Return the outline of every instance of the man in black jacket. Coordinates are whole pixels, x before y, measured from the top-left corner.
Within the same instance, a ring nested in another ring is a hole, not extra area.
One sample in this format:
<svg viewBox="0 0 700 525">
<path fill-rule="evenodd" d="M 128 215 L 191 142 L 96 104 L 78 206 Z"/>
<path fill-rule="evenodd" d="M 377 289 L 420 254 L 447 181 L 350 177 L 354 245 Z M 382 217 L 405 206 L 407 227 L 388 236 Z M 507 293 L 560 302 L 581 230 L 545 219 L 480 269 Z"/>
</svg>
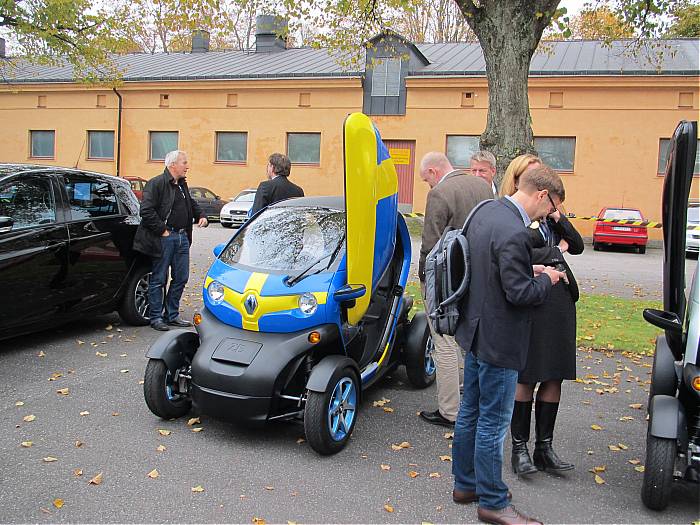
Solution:
<svg viewBox="0 0 700 525">
<path fill-rule="evenodd" d="M 179 303 L 189 276 L 189 250 L 192 240 L 193 221 L 197 221 L 198 227 L 206 227 L 208 223 L 205 215 L 195 201 L 191 199 L 185 177 L 189 167 L 186 153 L 176 150 L 168 153 L 165 157 L 165 168 L 164 172 L 148 181 L 143 191 L 143 197 L 140 209 L 141 221 L 134 239 L 134 249 L 152 258 L 152 273 L 149 285 L 149 315 L 151 327 L 160 331 L 169 331 L 169 326 L 188 327 L 191 323 L 179 318 Z M 172 278 L 165 299 L 165 311 L 163 311 L 163 297 L 169 269 Z"/>
<path fill-rule="evenodd" d="M 260 183 L 257 189 L 253 206 L 251 209 L 250 216 L 256 213 L 260 210 L 274 203 L 285 199 L 304 196 L 303 189 L 288 180 L 291 169 L 291 162 L 287 156 L 279 153 L 273 153 L 269 158 L 269 162 L 267 168 L 267 180 Z"/>
<path fill-rule="evenodd" d="M 474 216 L 466 234 L 471 255 L 471 277 L 468 293 L 460 306 L 460 320 L 456 334 L 458 345 L 469 351 L 465 359 L 463 397 L 455 425 L 453 449 L 454 501 L 458 503 L 479 502 L 477 514 L 481 521 L 500 524 L 534 523 L 510 505 L 507 486 L 502 480 L 502 446 L 512 413 L 518 373 L 525 366 L 530 335 L 530 308 L 544 302 L 553 286 L 564 275 L 550 267 L 532 265 L 530 253 L 530 239 L 527 229 L 532 220 L 552 213 L 564 198 L 564 188 L 559 176 L 550 168 L 543 166 L 521 175 L 518 191 L 512 196 L 486 204 Z"/>
</svg>

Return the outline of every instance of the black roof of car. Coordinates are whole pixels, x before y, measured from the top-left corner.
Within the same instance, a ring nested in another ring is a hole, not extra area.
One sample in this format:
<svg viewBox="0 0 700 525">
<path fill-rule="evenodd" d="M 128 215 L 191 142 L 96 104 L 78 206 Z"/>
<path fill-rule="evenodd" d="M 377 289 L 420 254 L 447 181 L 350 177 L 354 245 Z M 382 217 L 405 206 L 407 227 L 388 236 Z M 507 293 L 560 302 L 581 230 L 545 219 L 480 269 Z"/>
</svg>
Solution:
<svg viewBox="0 0 700 525">
<path fill-rule="evenodd" d="M 308 197 L 292 198 L 275 203 L 270 207 L 319 207 L 335 209 L 341 211 L 345 211 L 345 201 L 343 196 L 314 196 Z"/>
<path fill-rule="evenodd" d="M 126 179 L 103 173 L 80 169 L 57 166 L 30 164 L 20 164 L 0 163 L 0 179 L 9 176 L 25 172 L 41 172 L 45 171 L 75 173 L 82 173 L 103 178 L 106 178 L 115 181 L 122 181 L 119 183 L 129 183 Z"/>
</svg>

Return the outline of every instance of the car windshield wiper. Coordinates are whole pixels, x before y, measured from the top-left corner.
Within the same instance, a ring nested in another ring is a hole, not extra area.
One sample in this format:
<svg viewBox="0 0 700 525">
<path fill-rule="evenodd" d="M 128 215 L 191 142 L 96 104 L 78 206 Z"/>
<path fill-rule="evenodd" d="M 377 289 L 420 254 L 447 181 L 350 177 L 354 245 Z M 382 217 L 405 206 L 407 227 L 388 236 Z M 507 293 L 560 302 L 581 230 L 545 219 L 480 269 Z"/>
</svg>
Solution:
<svg viewBox="0 0 700 525">
<path fill-rule="evenodd" d="M 336 248 L 331 252 L 325 254 L 317 259 L 303 270 L 293 277 L 289 277 L 289 275 L 285 281 L 285 284 L 290 287 L 292 286 L 303 278 L 309 275 L 313 275 L 319 273 L 330 265 L 339 251 L 343 244 L 344 236 L 339 242 Z M 319 263 L 325 259 L 330 257 L 329 264 L 325 268 L 321 268 L 314 272 L 310 274 L 307 273 Z"/>
</svg>

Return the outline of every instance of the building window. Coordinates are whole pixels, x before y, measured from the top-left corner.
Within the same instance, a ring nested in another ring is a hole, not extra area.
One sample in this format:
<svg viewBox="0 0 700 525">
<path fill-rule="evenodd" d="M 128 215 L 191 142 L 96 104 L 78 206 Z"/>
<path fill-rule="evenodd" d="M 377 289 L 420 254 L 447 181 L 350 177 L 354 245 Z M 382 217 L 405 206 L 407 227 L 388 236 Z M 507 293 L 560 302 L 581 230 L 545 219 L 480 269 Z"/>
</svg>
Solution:
<svg viewBox="0 0 700 525">
<path fill-rule="evenodd" d="M 679 92 L 679 98 L 678 107 L 687 108 L 693 108 L 693 92 Z"/>
<path fill-rule="evenodd" d="M 472 136 L 462 135 L 448 135 L 446 145 L 446 155 L 453 167 L 460 168 L 466 168 L 470 166 L 470 159 L 472 155 L 479 151 L 479 146 L 480 136 L 476 135 Z"/>
<path fill-rule="evenodd" d="M 659 152 L 657 172 L 660 175 L 665 175 L 666 171 L 666 165 L 668 160 L 669 154 L 670 139 L 660 139 L 659 148 Z M 695 163 L 693 173 L 695 176 L 700 175 L 700 141 L 699 139 L 696 151 Z"/>
<path fill-rule="evenodd" d="M 227 94 L 227 107 L 237 107 L 238 105 L 238 94 L 234 93 L 230 93 L 232 94 Z"/>
<path fill-rule="evenodd" d="M 570 172 L 574 172 L 574 167 L 575 147 L 576 141 L 575 137 L 535 137 L 534 142 L 535 148 L 543 162 L 552 168 L 557 171 Z"/>
<path fill-rule="evenodd" d="M 151 131 L 149 134 L 149 160 L 153 161 L 164 160 L 165 156 L 168 152 L 173 151 L 178 149 L 178 132 Z"/>
<path fill-rule="evenodd" d="M 247 133 L 243 132 L 216 132 L 216 162 L 246 162 L 247 158 Z"/>
<path fill-rule="evenodd" d="M 30 133 L 30 157 L 37 158 L 54 158 L 55 154 L 55 131 L 51 130 L 40 131 L 38 130 L 32 130 Z"/>
<path fill-rule="evenodd" d="M 461 107 L 474 107 L 474 92 L 462 92 L 461 99 Z"/>
<path fill-rule="evenodd" d="M 550 92 L 549 107 L 554 108 L 562 108 L 563 106 L 563 92 Z"/>
<path fill-rule="evenodd" d="M 301 107 L 309 107 L 311 106 L 310 97 L 310 93 L 306 92 L 308 93 L 299 93 L 299 101 L 298 106 Z"/>
<path fill-rule="evenodd" d="M 46 99 L 47 99 L 46 95 L 38 95 L 37 100 L 37 107 L 40 108 L 45 108 L 47 107 L 46 103 Z"/>
<path fill-rule="evenodd" d="M 106 107 L 106 95 L 100 95 L 98 94 L 96 98 L 96 107 Z"/>
<path fill-rule="evenodd" d="M 320 164 L 320 147 L 321 133 L 287 133 L 287 154 L 292 163 L 313 164 Z"/>
<path fill-rule="evenodd" d="M 114 158 L 114 131 L 88 131 L 88 159 L 109 160 Z"/>
<path fill-rule="evenodd" d="M 372 75 L 372 83 L 371 96 L 376 97 L 399 97 L 401 74 L 401 59 L 395 58 L 384 58 L 378 57 L 378 62 L 375 64 Z"/>
<path fill-rule="evenodd" d="M 169 94 L 160 94 L 160 107 L 169 107 Z"/>
</svg>

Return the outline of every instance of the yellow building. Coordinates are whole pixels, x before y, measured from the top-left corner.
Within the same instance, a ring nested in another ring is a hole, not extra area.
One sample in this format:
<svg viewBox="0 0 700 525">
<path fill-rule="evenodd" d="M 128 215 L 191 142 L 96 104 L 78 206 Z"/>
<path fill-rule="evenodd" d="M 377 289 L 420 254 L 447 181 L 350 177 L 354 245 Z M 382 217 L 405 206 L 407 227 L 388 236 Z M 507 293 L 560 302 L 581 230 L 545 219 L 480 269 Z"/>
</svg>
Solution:
<svg viewBox="0 0 700 525">
<path fill-rule="evenodd" d="M 342 122 L 347 113 L 361 110 L 371 115 L 395 159 L 400 179 L 400 200 L 404 210 L 423 211 L 427 189 L 415 168 L 426 151 L 444 151 L 457 167 L 465 165 L 486 125 L 488 95 L 483 58 L 477 44 L 412 44 L 395 35 L 377 41 L 366 57 L 378 66 L 358 71 L 344 70 L 326 50 L 286 49 L 273 33 L 262 30 L 255 51 L 209 51 L 205 32 L 196 35 L 192 53 L 124 55 L 116 59 L 124 71 L 124 83 L 115 90 L 74 83 L 69 67 L 28 66 L 17 70 L 14 77 L 0 87 L 0 160 L 76 167 L 113 174 L 149 178 L 163 171 L 162 158 L 169 149 L 183 149 L 190 155 L 189 185 L 207 187 L 226 199 L 262 181 L 270 152 L 287 152 L 293 163 L 291 178 L 309 194 L 342 194 Z M 680 119 L 697 120 L 700 71 L 697 40 L 669 40 L 660 45 L 665 55 L 660 65 L 643 54 L 631 58 L 623 41 L 608 47 L 593 41 L 551 42 L 533 58 L 528 89 L 536 146 L 541 156 L 562 174 L 567 191 L 566 210 L 579 215 L 595 215 L 602 206 L 639 207 L 647 218 L 660 220 L 660 197 L 666 142 Z M 591 223 L 579 223 L 582 233 L 590 235 Z M 698 196 L 698 179 L 694 180 L 693 195 Z"/>
</svg>

